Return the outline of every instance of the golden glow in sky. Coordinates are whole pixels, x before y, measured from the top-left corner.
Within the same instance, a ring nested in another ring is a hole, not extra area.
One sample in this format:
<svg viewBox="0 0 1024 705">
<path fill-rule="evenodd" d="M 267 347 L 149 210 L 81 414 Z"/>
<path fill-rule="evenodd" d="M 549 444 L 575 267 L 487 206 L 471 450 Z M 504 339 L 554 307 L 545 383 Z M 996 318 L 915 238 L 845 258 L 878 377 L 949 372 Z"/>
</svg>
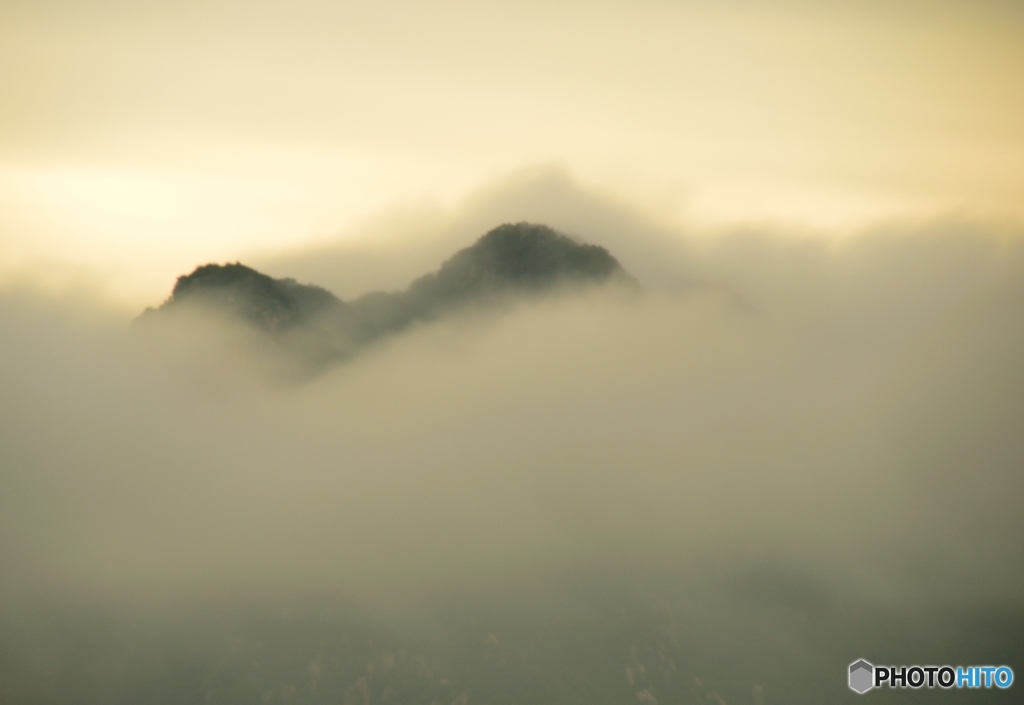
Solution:
<svg viewBox="0 0 1024 705">
<path fill-rule="evenodd" d="M 218 2 L 4 2 L 0 14 L 0 278 L 77 267 L 96 273 L 131 298 L 167 291 L 171 277 L 204 262 L 331 237 L 369 215 L 418 199 L 451 205 L 506 174 L 538 165 L 558 166 L 586 185 L 616 195 L 668 222 L 700 228 L 771 222 L 839 232 L 889 218 L 957 216 L 1024 220 L 1024 13 L 1018 3 L 490 2 Z"/>
</svg>

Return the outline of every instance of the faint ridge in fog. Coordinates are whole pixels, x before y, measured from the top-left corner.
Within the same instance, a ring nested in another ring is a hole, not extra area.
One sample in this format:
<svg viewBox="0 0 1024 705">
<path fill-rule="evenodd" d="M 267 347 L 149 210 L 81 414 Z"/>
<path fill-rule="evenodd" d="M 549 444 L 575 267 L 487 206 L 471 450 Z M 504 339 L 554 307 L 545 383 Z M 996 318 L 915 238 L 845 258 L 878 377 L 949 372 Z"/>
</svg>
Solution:
<svg viewBox="0 0 1024 705">
<path fill-rule="evenodd" d="M 238 323 L 273 342 L 308 367 L 347 359 L 365 345 L 416 323 L 437 319 L 472 305 L 488 305 L 513 298 L 616 282 L 635 291 L 639 284 L 605 248 L 576 241 L 544 225 L 520 222 L 496 227 L 445 261 L 437 271 L 417 278 L 405 291 L 391 292 L 374 291 L 347 302 L 322 287 L 299 283 L 289 278 L 276 279 L 242 264 L 205 264 L 178 278 L 170 297 L 157 309 L 147 308 L 137 321 L 146 327 L 185 312 L 196 312 Z"/>
</svg>

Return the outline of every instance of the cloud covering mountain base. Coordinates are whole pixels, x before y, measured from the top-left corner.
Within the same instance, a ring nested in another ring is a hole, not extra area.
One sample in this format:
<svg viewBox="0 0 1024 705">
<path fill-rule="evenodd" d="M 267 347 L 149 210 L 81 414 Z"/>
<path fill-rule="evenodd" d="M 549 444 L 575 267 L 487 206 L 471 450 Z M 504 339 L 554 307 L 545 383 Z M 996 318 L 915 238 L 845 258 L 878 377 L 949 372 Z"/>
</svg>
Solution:
<svg viewBox="0 0 1024 705">
<path fill-rule="evenodd" d="M 610 228 L 596 236 L 649 290 L 627 299 L 596 289 L 519 302 L 498 317 L 472 311 L 412 328 L 303 385 L 268 385 L 248 368 L 261 365 L 213 328 L 194 329 L 202 358 L 176 356 L 133 339 L 123 318 L 83 304 L 8 290 L 0 299 L 0 508 L 0 689 L 0 700 L 26 702 L 660 702 L 845 702 L 845 666 L 852 660 L 1018 664 L 1024 652 L 1024 566 L 1020 561 L 1024 476 L 1024 250 L 1020 239 L 978 224 L 952 222 L 851 239 L 840 246 L 753 232 L 707 240 L 662 240 Z M 1013 692 L 984 691 L 978 696 L 1007 701 Z M 899 701 L 901 693 L 878 692 L 879 702 Z"/>
</svg>

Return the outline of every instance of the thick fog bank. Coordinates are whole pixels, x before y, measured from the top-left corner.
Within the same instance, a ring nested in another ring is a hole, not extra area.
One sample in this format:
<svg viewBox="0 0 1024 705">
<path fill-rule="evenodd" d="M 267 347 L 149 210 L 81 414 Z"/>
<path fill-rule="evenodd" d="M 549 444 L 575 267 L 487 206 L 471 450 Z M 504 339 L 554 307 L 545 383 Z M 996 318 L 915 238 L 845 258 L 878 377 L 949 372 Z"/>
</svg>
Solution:
<svg viewBox="0 0 1024 705">
<path fill-rule="evenodd" d="M 266 385 L 258 360 L 209 327 L 192 332 L 205 353 L 198 361 L 137 344 L 125 321 L 88 307 L 10 291 L 0 298 L 0 613 L 0 700 L 11 702 L 727 702 L 844 702 L 846 665 L 860 656 L 881 663 L 1007 663 L 1023 673 L 1024 512 L 1024 239 L 973 223 L 939 223 L 913 230 L 866 234 L 837 245 L 750 232 L 708 240 L 661 240 L 609 231 L 600 240 L 649 290 L 629 299 L 598 291 L 527 301 L 492 315 L 476 313 L 418 326 L 303 385 Z M 977 696 L 1011 702 L 1014 689 Z M 884 691 L 870 694 L 881 702 L 910 696 Z"/>
</svg>

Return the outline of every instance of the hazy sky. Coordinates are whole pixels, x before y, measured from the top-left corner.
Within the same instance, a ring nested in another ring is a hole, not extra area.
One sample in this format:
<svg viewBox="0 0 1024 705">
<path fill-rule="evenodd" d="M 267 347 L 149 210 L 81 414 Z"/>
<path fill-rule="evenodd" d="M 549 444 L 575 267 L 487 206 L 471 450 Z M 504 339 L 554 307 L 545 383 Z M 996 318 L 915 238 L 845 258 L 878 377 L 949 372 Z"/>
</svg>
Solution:
<svg viewBox="0 0 1024 705">
<path fill-rule="evenodd" d="M 412 202 L 449 206 L 523 167 L 555 166 L 590 187 L 636 204 L 663 221 L 701 226 L 773 221 L 837 232 L 887 218 L 956 213 L 1004 219 L 1024 218 L 1024 14 L 1016 2 L 516 2 L 230 2 L 8 2 L 0 6 L 0 278 L 29 276 L 53 282 L 95 277 L 134 306 L 166 292 L 175 275 L 205 261 L 230 259 L 343 233 L 366 216 Z"/>
<path fill-rule="evenodd" d="M 533 702 L 572 702 L 561 695 L 603 689 L 609 703 L 847 703 L 846 665 L 858 657 L 893 663 L 1007 663 L 1024 673 L 1024 513 L 1024 4 L 1017 1 L 591 2 L 180 0 L 173 2 L 0 0 L 0 700 L 46 702 L 209 702 L 220 674 L 253 691 L 239 702 L 371 702 L 384 702 L 386 650 L 428 656 L 437 680 L 461 689 L 422 702 L 501 703 L 544 683 L 568 684 Z M 536 221 L 608 249 L 645 289 L 627 300 L 600 292 L 526 302 L 415 327 L 301 384 L 266 383 L 276 349 L 202 317 L 141 337 L 129 321 L 170 294 L 175 277 L 207 262 L 241 260 L 271 275 L 324 285 L 346 300 L 372 289 L 399 290 L 501 222 Z M 312 607 L 306 627 L 275 632 L 298 605 L 323 593 L 352 599 L 347 616 L 370 624 L 370 644 L 347 651 L 353 630 Z M 251 611 L 234 626 L 204 618 L 206 603 Z M 473 659 L 500 655 L 507 684 Z M 287 656 L 270 667 L 263 644 Z"/>
</svg>

